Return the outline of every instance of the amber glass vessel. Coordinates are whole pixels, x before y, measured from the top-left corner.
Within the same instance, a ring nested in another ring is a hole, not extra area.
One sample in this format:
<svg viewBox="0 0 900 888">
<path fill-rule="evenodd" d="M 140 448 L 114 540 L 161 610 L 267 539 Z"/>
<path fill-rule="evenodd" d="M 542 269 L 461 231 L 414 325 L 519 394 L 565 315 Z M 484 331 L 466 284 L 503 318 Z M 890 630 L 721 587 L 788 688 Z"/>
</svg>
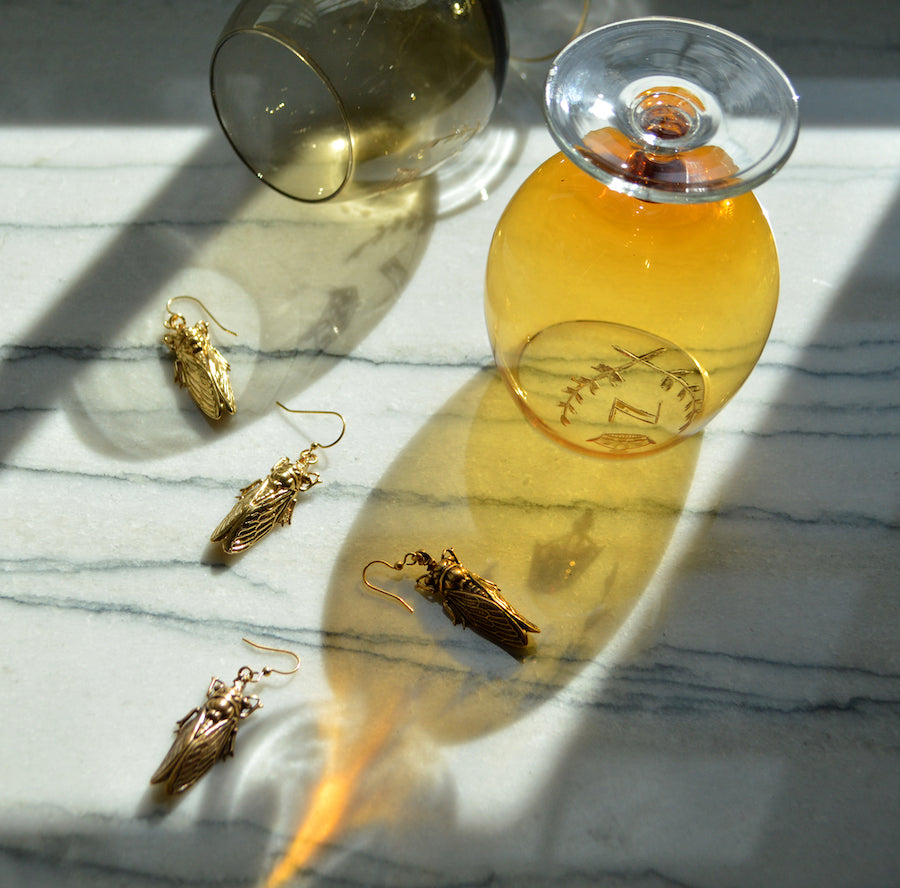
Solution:
<svg viewBox="0 0 900 888">
<path fill-rule="evenodd" d="M 655 18 L 616 23 L 584 35 L 558 55 L 548 77 L 544 105 L 550 130 L 562 150 L 539 167 L 520 188 L 501 217 L 491 245 L 486 278 L 486 320 L 497 366 L 527 417 L 542 431 L 575 450 L 602 456 L 632 456 L 657 451 L 700 429 L 733 397 L 758 360 L 774 319 L 779 287 L 778 259 L 771 230 L 751 189 L 778 171 L 794 147 L 798 128 L 797 100 L 786 76 L 767 56 L 739 37 L 711 26 L 683 20 Z"/>
</svg>

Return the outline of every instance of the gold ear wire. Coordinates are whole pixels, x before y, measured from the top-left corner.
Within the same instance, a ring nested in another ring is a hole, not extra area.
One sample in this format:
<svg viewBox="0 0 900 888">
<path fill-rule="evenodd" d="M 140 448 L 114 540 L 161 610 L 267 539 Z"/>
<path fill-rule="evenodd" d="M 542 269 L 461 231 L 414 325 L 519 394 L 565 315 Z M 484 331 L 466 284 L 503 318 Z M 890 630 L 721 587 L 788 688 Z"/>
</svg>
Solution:
<svg viewBox="0 0 900 888">
<path fill-rule="evenodd" d="M 389 592 L 373 584 L 367 579 L 366 574 L 367 570 L 373 565 L 378 564 L 382 564 L 395 571 L 401 571 L 406 565 L 406 560 L 410 555 L 406 555 L 402 561 L 392 564 L 382 560 L 375 560 L 366 565 L 363 569 L 362 573 L 362 577 L 364 584 L 374 591 L 378 592 L 396 600 L 410 612 L 414 613 L 413 607 L 397 594 Z"/>
<path fill-rule="evenodd" d="M 189 295 L 179 295 L 169 299 L 166 304 L 166 310 L 174 317 L 181 317 L 171 309 L 171 304 L 175 301 L 182 299 L 190 300 L 198 304 L 216 325 L 225 332 L 237 337 L 238 334 L 222 325 L 208 309 L 201 300 Z"/>
<path fill-rule="evenodd" d="M 346 430 L 346 422 L 342 414 L 335 411 L 327 410 L 298 410 L 286 407 L 282 402 L 276 400 L 276 404 L 287 412 L 299 414 L 333 415 L 339 418 L 342 424 L 342 431 L 334 441 L 329 444 L 322 444 L 314 441 L 310 446 L 310 449 L 316 448 L 325 449 L 332 447 L 338 443 L 342 438 Z"/>
<path fill-rule="evenodd" d="M 245 637 L 241 639 L 246 643 L 258 649 L 287 655 L 295 659 L 295 666 L 288 671 L 275 669 L 271 667 L 265 667 L 260 671 L 260 675 L 263 676 L 274 673 L 285 675 L 290 675 L 294 673 L 299 669 L 300 663 L 300 658 L 296 653 L 283 649 L 262 645 L 252 641 Z"/>
</svg>

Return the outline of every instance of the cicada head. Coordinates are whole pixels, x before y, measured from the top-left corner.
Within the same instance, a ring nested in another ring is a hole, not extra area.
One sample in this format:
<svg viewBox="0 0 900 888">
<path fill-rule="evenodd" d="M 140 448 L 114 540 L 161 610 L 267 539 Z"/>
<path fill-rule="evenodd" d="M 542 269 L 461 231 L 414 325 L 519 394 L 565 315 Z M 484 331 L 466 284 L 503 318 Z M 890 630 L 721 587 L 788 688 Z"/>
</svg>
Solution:
<svg viewBox="0 0 900 888">
<path fill-rule="evenodd" d="M 185 327 L 181 332 L 182 346 L 184 350 L 196 355 L 202 355 L 209 345 L 209 335 L 208 326 L 204 321 L 200 321 L 191 327 Z"/>
<path fill-rule="evenodd" d="M 215 714 L 216 719 L 233 718 L 241 714 L 244 698 L 244 691 L 247 685 L 258 680 L 259 676 L 248 666 L 244 666 L 239 671 L 232 686 L 225 692 L 216 695 L 207 702 L 207 713 Z"/>
<path fill-rule="evenodd" d="M 201 321 L 191 327 L 183 324 L 171 327 L 172 332 L 165 334 L 163 340 L 166 345 L 175 355 L 178 360 L 185 361 L 191 358 L 203 359 L 210 351 L 215 352 L 209 337 L 208 327 L 205 322 Z"/>
<path fill-rule="evenodd" d="M 234 718 L 237 714 L 239 710 L 235 697 L 239 700 L 242 695 L 239 692 L 235 695 L 236 687 L 230 690 L 227 695 L 213 698 L 206 704 L 206 712 L 209 718 L 214 721 L 220 721 Z"/>
<path fill-rule="evenodd" d="M 461 563 L 452 548 L 447 548 L 442 553 L 439 566 L 445 569 L 460 565 Z"/>
<path fill-rule="evenodd" d="M 308 471 L 309 467 L 317 461 L 315 454 L 307 451 L 302 454 L 300 458 L 291 464 L 288 471 L 290 475 L 293 488 L 300 492 L 306 491 L 316 484 L 320 482 L 319 475 L 313 472 Z"/>
<path fill-rule="evenodd" d="M 428 585 L 432 594 L 437 593 L 445 594 L 449 590 L 461 588 L 471 575 L 470 571 L 460 562 L 453 549 L 448 549 L 443 550 L 440 561 L 436 562 L 432 561 L 428 566 L 429 572 L 429 580 Z"/>
<path fill-rule="evenodd" d="M 301 492 L 308 489 L 318 482 L 318 476 L 307 471 L 309 463 L 302 458 L 294 462 L 285 457 L 280 460 L 275 464 L 270 472 L 268 480 L 277 487 L 296 492 Z"/>
</svg>

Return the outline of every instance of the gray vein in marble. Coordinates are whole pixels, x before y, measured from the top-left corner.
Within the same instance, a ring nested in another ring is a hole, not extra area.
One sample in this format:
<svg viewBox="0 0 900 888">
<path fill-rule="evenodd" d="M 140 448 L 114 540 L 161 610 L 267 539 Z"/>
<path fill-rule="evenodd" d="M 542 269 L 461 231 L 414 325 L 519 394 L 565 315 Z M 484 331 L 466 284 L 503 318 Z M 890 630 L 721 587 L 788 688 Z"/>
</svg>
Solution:
<svg viewBox="0 0 900 888">
<path fill-rule="evenodd" d="M 405 862 L 353 844 L 330 841 L 323 844 L 319 856 L 324 862 L 307 864 L 302 871 L 303 877 L 317 888 L 370 888 L 374 885 L 404 888 L 550 888 L 697 888 L 702 884 L 679 879 L 653 867 L 575 866 L 557 861 L 526 860 L 519 866 L 502 872 L 490 866 L 470 864 L 455 874 L 412 862 Z M 18 845 L 0 844 L 0 851 L 24 862 L 57 866 L 64 862 L 79 885 L 87 878 L 95 888 L 117 888 L 121 886 L 170 886 L 193 888 L 243 886 L 251 875 L 256 856 L 264 854 L 271 833 L 255 824 L 239 821 L 221 823 L 207 820 L 198 822 L 198 839 L 214 848 L 229 840 L 241 849 L 244 866 L 237 865 L 229 876 L 203 870 L 210 852 L 194 852 L 197 864 L 192 875 L 148 873 L 141 862 L 145 857 L 172 854 L 176 860 L 189 853 L 169 831 L 155 838 L 148 825 L 131 822 L 111 824 L 111 832 L 104 831 L 134 863 L 99 862 L 104 845 L 85 829 L 66 825 L 71 834 L 67 841 L 60 832 L 55 850 L 33 848 L 27 840 Z M 484 840 L 476 836 L 459 836 L 460 843 L 479 846 Z M 372 882 L 372 872 L 380 874 L 377 882 Z M 67 878 L 57 885 L 70 884 Z"/>
<path fill-rule="evenodd" d="M 569 707 L 617 711 L 719 712 L 729 710 L 795 715 L 823 712 L 875 715 L 881 706 L 895 716 L 900 708 L 900 675 L 852 665 L 783 661 L 728 652 L 657 645 L 647 650 L 637 662 L 612 668 L 600 695 L 591 700 L 566 693 L 566 683 L 532 681 L 527 675 L 506 677 L 511 695 L 540 701 L 554 696 Z M 205 632 L 267 636 L 303 649 L 316 649 L 358 656 L 371 661 L 413 664 L 427 672 L 458 676 L 472 681 L 471 669 L 461 663 L 458 667 L 435 664 L 424 658 L 433 643 L 427 639 L 368 632 L 335 632 L 309 627 L 266 624 L 208 615 L 198 618 L 168 610 L 152 610 L 134 604 L 33 595 L 0 595 L 0 600 L 11 606 L 87 612 L 105 616 L 121 616 L 179 628 L 202 627 Z M 462 635 L 451 644 L 459 650 L 482 651 L 483 640 Z M 552 655 L 560 662 L 581 667 L 588 665 L 592 658 L 573 657 L 572 652 Z M 825 675 L 833 684 L 822 691 L 817 687 Z M 881 695 L 873 694 L 874 687 L 884 688 Z"/>
<path fill-rule="evenodd" d="M 213 635 L 219 630 L 225 630 L 232 635 L 247 635 L 264 636 L 309 649 L 318 649 L 323 646 L 313 639 L 321 634 L 321 629 L 316 628 L 292 627 L 288 630 L 284 625 L 259 624 L 244 620 L 239 621 L 205 614 L 202 618 L 165 610 L 154 611 L 137 605 L 120 602 L 66 598 L 42 595 L 10 595 L 2 594 L 0 600 L 10 606 L 37 609 L 49 609 L 74 612 L 85 612 L 103 616 L 121 616 L 149 622 L 161 626 L 170 626 L 182 629 L 191 628 L 200 628 Z"/>
<path fill-rule="evenodd" d="M 472 504 L 524 510 L 542 510 L 556 506 L 574 514 L 582 512 L 586 506 L 600 512 L 604 510 L 603 506 L 584 500 L 572 500 L 566 494 L 557 504 L 520 498 L 469 497 L 466 493 L 453 496 L 418 490 L 376 487 L 368 489 L 331 478 L 316 487 L 315 496 L 336 500 L 359 500 L 368 496 L 374 502 L 389 502 L 399 507 L 441 507 Z M 882 528 L 895 531 L 899 526 L 895 520 L 861 512 L 831 508 L 811 514 L 793 514 L 785 510 L 768 509 L 758 505 L 735 503 L 728 506 L 720 505 L 710 509 L 685 508 L 677 513 L 699 518 L 714 516 L 719 520 L 818 527 Z M 238 478 L 225 479 L 194 475 L 186 478 L 170 478 L 142 473 L 96 473 L 45 467 L 20 466 L 8 463 L 0 463 L 0 470 L 13 473 L 28 473 L 47 478 L 81 478 L 102 480 L 113 483 L 169 486 L 195 486 L 210 490 L 235 490 L 246 484 L 253 472 L 248 466 L 248 473 Z M 783 436 L 824 438 L 835 437 L 858 437 L 824 433 L 804 433 L 787 431 L 783 433 L 750 433 L 741 429 L 740 436 L 777 437 Z M 648 515 L 672 515 L 676 513 L 671 507 L 648 498 L 636 508 Z M 877 437 L 877 433 L 870 433 L 865 437 Z M 890 433 L 884 437 L 896 437 Z"/>
<path fill-rule="evenodd" d="M 171 356 L 157 347 L 139 346 L 42 345 L 18 345 L 0 346 L 0 361 L 12 363 L 46 358 L 91 363 L 99 360 L 114 362 L 136 363 L 154 360 L 160 363 L 171 363 Z M 251 358 L 261 361 L 290 360 L 317 357 L 331 357 L 350 364 L 369 365 L 376 367 L 425 367 L 431 369 L 461 369 L 482 370 L 494 366 L 487 356 L 476 360 L 464 359 L 456 361 L 429 360 L 423 355 L 405 356 L 403 360 L 379 359 L 357 352 L 350 354 L 325 349 L 295 348 L 264 350 L 229 343 L 227 350 L 229 355 Z"/>
</svg>

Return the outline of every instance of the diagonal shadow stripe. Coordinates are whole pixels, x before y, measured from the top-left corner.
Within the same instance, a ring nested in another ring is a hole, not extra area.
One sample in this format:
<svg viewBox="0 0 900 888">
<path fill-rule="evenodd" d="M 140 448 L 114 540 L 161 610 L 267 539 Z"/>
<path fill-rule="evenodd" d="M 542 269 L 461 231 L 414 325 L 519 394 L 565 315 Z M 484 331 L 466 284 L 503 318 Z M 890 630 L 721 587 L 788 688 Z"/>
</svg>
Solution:
<svg viewBox="0 0 900 888">
<path fill-rule="evenodd" d="M 138 210 L 109 247 L 91 264 L 53 305 L 9 347 L 13 355 L 17 348 L 63 350 L 63 346 L 89 344 L 96 349 L 110 344 L 136 313 L 142 311 L 166 280 L 189 259 L 188 251 L 180 241 L 167 235 L 172 226 L 188 225 L 201 227 L 207 226 L 212 233 L 216 224 L 227 220 L 248 198 L 258 185 L 251 177 L 215 177 L 215 188 L 209 180 L 222 156 L 221 140 L 217 132 L 209 137 L 180 168 L 178 172 L 152 200 Z M 75 376 L 88 362 L 47 362 L 45 372 L 28 380 L 27 404 L 45 409 L 69 397 Z M 0 462 L 7 457 L 45 413 L 34 411 L 0 426 Z M 0 391 L 8 391 L 12 375 L 10 358 L 0 364 Z M 203 206 L 202 221 L 198 220 L 197 206 Z"/>
</svg>

